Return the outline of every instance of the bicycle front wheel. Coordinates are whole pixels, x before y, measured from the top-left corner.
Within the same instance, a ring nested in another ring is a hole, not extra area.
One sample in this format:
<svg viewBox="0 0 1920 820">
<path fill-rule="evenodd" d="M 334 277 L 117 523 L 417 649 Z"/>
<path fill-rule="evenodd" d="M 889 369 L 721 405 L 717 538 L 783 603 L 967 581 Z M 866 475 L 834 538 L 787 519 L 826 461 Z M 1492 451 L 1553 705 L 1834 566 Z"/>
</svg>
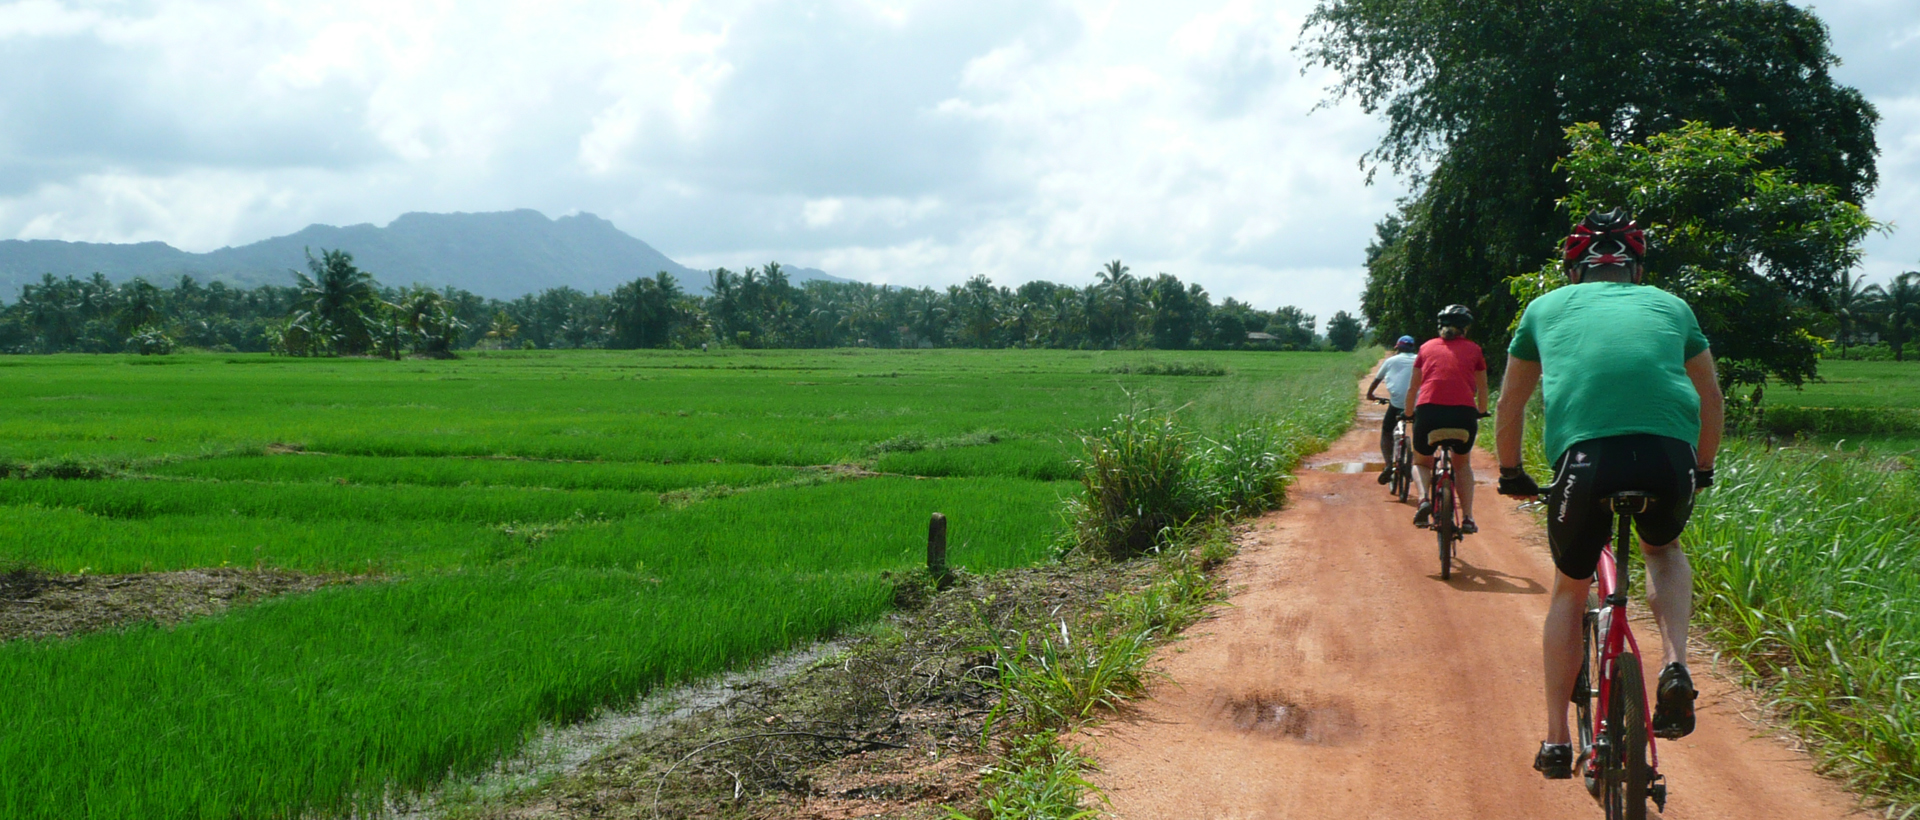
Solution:
<svg viewBox="0 0 1920 820">
<path fill-rule="evenodd" d="M 1617 660 L 1617 674 L 1612 685 L 1607 712 L 1608 736 L 1613 743 L 1615 764 L 1608 780 L 1606 815 L 1610 820 L 1645 820 L 1651 775 L 1647 763 L 1646 705 L 1643 672 L 1639 659 L 1634 653 L 1622 653 Z"/>
</svg>

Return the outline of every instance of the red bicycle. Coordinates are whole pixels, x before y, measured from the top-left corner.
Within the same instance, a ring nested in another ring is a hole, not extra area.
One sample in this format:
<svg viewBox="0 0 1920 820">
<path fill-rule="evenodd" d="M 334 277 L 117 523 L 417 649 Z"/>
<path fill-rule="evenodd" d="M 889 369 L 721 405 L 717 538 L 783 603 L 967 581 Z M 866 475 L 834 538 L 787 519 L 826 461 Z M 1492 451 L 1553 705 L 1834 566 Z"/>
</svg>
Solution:
<svg viewBox="0 0 1920 820">
<path fill-rule="evenodd" d="M 1608 820 L 1645 820 L 1649 798 L 1664 812 L 1668 792 L 1658 764 L 1639 648 L 1633 636 L 1626 613 L 1633 514 L 1645 512 L 1657 499 L 1652 493 L 1629 491 L 1608 495 L 1602 501 L 1616 521 L 1616 538 L 1602 549 L 1596 573 L 1597 592 L 1591 597 L 1583 628 L 1585 651 L 1572 696 L 1577 715 L 1580 753 L 1575 766 L 1582 772 L 1587 789 L 1601 804 Z"/>
</svg>

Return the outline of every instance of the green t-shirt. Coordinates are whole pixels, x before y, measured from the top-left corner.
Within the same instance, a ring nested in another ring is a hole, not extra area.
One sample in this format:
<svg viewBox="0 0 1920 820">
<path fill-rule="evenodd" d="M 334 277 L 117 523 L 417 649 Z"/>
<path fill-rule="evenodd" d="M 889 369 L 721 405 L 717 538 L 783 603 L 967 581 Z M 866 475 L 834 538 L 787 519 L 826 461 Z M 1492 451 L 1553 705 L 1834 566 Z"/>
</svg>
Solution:
<svg viewBox="0 0 1920 820">
<path fill-rule="evenodd" d="M 1526 308 L 1508 350 L 1510 357 L 1541 363 L 1545 410 L 1544 445 L 1550 461 L 1556 463 L 1569 446 L 1592 439 L 1626 434 L 1656 434 L 1698 445 L 1700 399 L 1685 371 L 1683 363 L 1709 348 L 1692 309 L 1681 299 L 1656 287 L 1612 282 L 1593 282 L 1562 287 L 1538 298 Z"/>
</svg>

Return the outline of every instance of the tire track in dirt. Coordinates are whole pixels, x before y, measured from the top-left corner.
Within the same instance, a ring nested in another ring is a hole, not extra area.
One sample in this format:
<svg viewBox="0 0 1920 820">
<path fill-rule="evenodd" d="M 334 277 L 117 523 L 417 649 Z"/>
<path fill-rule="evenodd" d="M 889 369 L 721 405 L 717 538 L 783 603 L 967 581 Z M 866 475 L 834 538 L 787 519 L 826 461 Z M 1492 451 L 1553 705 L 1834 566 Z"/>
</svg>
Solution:
<svg viewBox="0 0 1920 820">
<path fill-rule="evenodd" d="M 1301 470 L 1286 509 L 1263 517 L 1228 570 L 1233 605 L 1158 656 L 1155 666 L 1168 676 L 1133 713 L 1070 739 L 1086 745 L 1101 769 L 1092 778 L 1112 800 L 1111 815 L 1124 820 L 1276 820 L 1286 818 L 1600 818 L 1601 810 L 1575 781 L 1545 781 L 1529 767 L 1543 731 L 1539 634 L 1553 570 L 1539 525 L 1483 480 L 1477 494 L 1480 533 L 1464 540 L 1451 582 L 1439 581 L 1436 538 L 1410 525 L 1412 507 L 1392 501 L 1374 472 L 1342 473 L 1315 468 L 1329 464 L 1378 461 L 1377 414 L 1362 414 L 1351 431 Z M 1692 666 L 1701 689 L 1699 726 L 1691 737 L 1658 745 L 1672 795 L 1665 818 L 1805 819 L 1858 816 L 1853 798 L 1813 772 L 1807 759 L 1741 715 L 1751 707 L 1742 691 L 1708 672 L 1712 660 L 1696 646 Z M 1651 622 L 1634 627 L 1648 658 L 1660 657 Z M 1474 452 L 1475 472 L 1484 479 L 1498 474 L 1490 454 Z"/>
</svg>

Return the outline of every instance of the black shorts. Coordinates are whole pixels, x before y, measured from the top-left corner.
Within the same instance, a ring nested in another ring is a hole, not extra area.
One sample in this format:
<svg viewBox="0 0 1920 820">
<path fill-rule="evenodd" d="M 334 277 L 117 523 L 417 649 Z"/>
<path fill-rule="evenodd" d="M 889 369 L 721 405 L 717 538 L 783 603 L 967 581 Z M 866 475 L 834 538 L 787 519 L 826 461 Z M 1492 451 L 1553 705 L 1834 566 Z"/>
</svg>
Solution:
<svg viewBox="0 0 1920 820">
<path fill-rule="evenodd" d="M 1653 493 L 1657 498 L 1646 512 L 1634 514 L 1634 525 L 1642 541 L 1659 546 L 1677 540 L 1689 519 L 1694 505 L 1694 472 L 1697 461 L 1693 446 L 1678 439 L 1645 433 L 1587 440 L 1571 446 L 1556 464 L 1554 481 L 1547 489 L 1548 518 L 1547 531 L 1555 565 L 1562 574 L 1578 580 L 1593 576 L 1601 549 L 1612 537 L 1610 512 L 1602 499 L 1609 494 L 1629 490 Z"/>
<path fill-rule="evenodd" d="M 1455 441 L 1447 442 L 1450 449 L 1458 453 L 1469 452 L 1477 438 L 1479 415 L 1478 409 L 1473 406 L 1460 406 L 1420 404 L 1415 411 L 1413 446 L 1416 452 L 1423 456 L 1433 456 L 1438 446 L 1428 442 L 1429 431 L 1440 429 L 1455 428 L 1468 430 L 1468 440 L 1464 442 Z"/>
</svg>

